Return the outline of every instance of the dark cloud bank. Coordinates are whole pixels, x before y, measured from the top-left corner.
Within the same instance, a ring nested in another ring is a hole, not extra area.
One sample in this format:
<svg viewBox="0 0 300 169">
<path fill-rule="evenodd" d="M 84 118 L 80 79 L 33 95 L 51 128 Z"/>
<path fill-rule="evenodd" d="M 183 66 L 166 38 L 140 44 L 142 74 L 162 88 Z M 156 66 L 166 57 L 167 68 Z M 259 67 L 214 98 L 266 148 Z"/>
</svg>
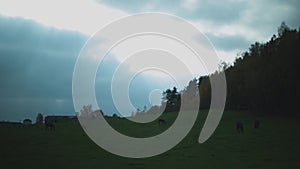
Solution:
<svg viewBox="0 0 300 169">
<path fill-rule="evenodd" d="M 199 21 L 203 21 L 212 25 L 217 29 L 222 26 L 237 25 L 257 32 L 267 40 L 277 31 L 277 27 L 284 21 L 290 26 L 296 28 L 300 26 L 300 22 L 299 18 L 300 14 L 300 0 L 256 0 L 252 1 L 242 0 L 221 0 L 223 1 L 215 0 L 168 0 L 164 1 L 154 0 L 150 1 L 144 0 L 135 1 L 135 0 L 122 1 L 114 0 L 98 0 L 96 1 L 102 4 L 106 4 L 114 8 L 118 8 L 132 13 L 147 12 L 147 11 L 156 12 L 164 12 L 176 15 L 195 22 Z M 246 50 L 249 45 L 254 42 L 247 40 L 244 35 L 238 35 L 226 36 L 222 35 L 218 36 L 208 33 L 207 35 L 216 47 L 216 49 L 227 51 L 236 49 L 241 50 Z"/>
<path fill-rule="evenodd" d="M 34 119 L 39 111 L 45 115 L 62 114 L 74 115 L 74 111 L 72 99 L 72 77 L 74 68 L 78 54 L 88 38 L 80 33 L 66 30 L 61 30 L 43 26 L 33 21 L 20 18 L 0 17 L 0 104 L 1 108 L 0 113 L 0 120 L 20 121 L 26 118 Z M 95 82 L 97 100 L 100 107 L 107 114 L 117 113 L 112 100 L 110 85 L 112 76 L 119 63 L 114 57 L 109 57 L 104 63 L 100 65 Z M 130 87 L 130 97 L 133 104 L 136 108 L 142 109 L 144 105 L 150 107 L 148 95 L 152 89 L 161 88 L 169 88 L 168 82 L 156 84 L 152 79 L 148 79 L 142 76 L 137 76 Z"/>
<path fill-rule="evenodd" d="M 33 118 L 39 111 L 45 114 L 64 113 L 73 113 L 74 112 L 71 100 L 71 96 L 72 74 L 77 55 L 81 48 L 87 38 L 77 32 L 73 32 L 64 30 L 59 30 L 43 26 L 32 21 L 19 18 L 0 17 L 0 96 L 1 111 L 0 116 L 0 120 L 15 120 L 19 121 L 25 117 Z"/>
</svg>

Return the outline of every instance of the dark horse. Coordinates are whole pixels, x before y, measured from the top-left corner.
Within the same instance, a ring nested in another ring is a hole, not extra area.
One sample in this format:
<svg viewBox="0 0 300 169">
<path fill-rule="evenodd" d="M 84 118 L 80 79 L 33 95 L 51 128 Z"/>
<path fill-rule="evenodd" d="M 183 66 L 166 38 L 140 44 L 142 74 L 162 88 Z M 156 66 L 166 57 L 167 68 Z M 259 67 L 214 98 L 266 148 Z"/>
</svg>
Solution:
<svg viewBox="0 0 300 169">
<path fill-rule="evenodd" d="M 259 120 L 255 120 L 254 124 L 254 128 L 257 129 L 260 127 L 260 121 Z"/>
<path fill-rule="evenodd" d="M 158 122 L 158 124 L 166 124 L 166 121 L 163 119 L 159 119 Z"/>
<path fill-rule="evenodd" d="M 244 129 L 243 124 L 242 122 L 237 122 L 236 127 L 236 131 L 237 129 L 238 133 L 243 133 Z"/>
<path fill-rule="evenodd" d="M 51 117 L 46 117 L 45 120 L 45 129 L 48 130 L 55 130 L 55 124 L 54 126 L 55 120 L 50 118 Z"/>
</svg>

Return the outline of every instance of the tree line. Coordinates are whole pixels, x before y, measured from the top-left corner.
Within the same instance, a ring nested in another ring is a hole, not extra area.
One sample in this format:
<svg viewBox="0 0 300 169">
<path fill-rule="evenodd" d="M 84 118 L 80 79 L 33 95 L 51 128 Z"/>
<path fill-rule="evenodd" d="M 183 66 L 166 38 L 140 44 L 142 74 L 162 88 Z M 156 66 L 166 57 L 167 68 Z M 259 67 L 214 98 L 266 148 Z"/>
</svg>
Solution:
<svg viewBox="0 0 300 169">
<path fill-rule="evenodd" d="M 218 76 L 220 71 L 224 71 L 226 76 L 227 86 L 227 97 L 225 109 L 236 110 L 250 110 L 255 112 L 272 113 L 290 113 L 297 112 L 299 95 L 299 75 L 298 75 L 300 40 L 300 27 L 298 30 L 290 28 L 283 22 L 278 29 L 278 34 L 273 36 L 268 42 L 263 43 L 256 42 L 250 46 L 249 50 L 240 55 L 231 66 L 225 63 L 221 63 L 222 69 L 210 75 L 191 80 L 186 88 L 179 92 L 175 86 L 173 89 L 167 89 L 163 94 L 162 107 L 165 107 L 165 112 L 179 111 L 181 96 L 187 94 L 191 99 L 189 104 L 193 104 L 193 99 L 195 96 L 200 97 L 200 105 L 199 109 L 207 109 L 210 107 L 211 95 L 211 90 L 209 78 L 213 76 Z M 199 93 L 191 93 L 191 91 L 199 91 Z M 198 90 L 193 89 L 198 88 Z"/>
</svg>

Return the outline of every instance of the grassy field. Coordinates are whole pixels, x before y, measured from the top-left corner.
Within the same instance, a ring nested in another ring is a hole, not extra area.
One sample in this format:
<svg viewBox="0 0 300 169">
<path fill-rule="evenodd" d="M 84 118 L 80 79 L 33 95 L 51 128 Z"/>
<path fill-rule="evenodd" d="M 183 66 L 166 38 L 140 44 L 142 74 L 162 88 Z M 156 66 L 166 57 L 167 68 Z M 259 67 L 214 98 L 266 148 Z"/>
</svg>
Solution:
<svg viewBox="0 0 300 169">
<path fill-rule="evenodd" d="M 56 124 L 56 131 L 45 131 L 44 126 L 32 126 L 0 125 L 0 131 L 1 135 L 0 144 L 1 148 L 0 155 L 1 168 L 26 168 L 35 169 L 78 168 L 93 169 L 97 168 L 106 169 L 151 169 L 155 168 L 168 169 L 204 169 L 208 168 L 241 169 L 251 168 L 264 169 L 284 168 L 295 169 L 300 168 L 299 160 L 300 148 L 300 135 L 299 137 L 300 121 L 299 117 L 293 117 L 265 116 L 256 117 L 250 113 L 244 112 L 240 112 L 226 111 L 219 126 L 214 134 L 208 141 L 203 144 L 198 144 L 197 140 L 204 121 L 206 117 L 206 112 L 202 111 L 199 115 L 196 123 L 190 133 L 182 142 L 166 153 L 154 157 L 142 159 L 132 159 L 120 157 L 109 153 L 99 147 L 89 139 L 82 129 L 78 122 L 69 122 Z M 165 130 L 176 117 L 176 113 L 166 113 L 163 118 L 169 123 L 166 125 L 159 125 L 155 122 L 147 124 L 135 124 L 123 119 L 114 118 L 107 121 L 117 130 L 128 135 L 140 137 L 145 137 L 157 134 Z M 244 124 L 244 134 L 238 134 L 234 128 L 237 121 L 242 121 Z M 255 119 L 261 120 L 261 125 L 259 129 L 254 129 L 253 124 Z"/>
</svg>

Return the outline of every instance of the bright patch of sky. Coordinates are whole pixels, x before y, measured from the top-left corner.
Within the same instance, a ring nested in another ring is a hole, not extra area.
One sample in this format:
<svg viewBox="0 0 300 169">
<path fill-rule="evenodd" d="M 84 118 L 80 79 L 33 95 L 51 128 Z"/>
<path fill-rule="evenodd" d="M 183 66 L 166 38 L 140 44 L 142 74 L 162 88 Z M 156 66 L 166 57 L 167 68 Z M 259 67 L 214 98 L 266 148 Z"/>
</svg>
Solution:
<svg viewBox="0 0 300 169">
<path fill-rule="evenodd" d="M 48 26 L 50 26 L 61 29 L 75 30 L 83 33 L 87 35 L 91 35 L 92 34 L 105 25 L 120 17 L 128 15 L 129 14 L 120 10 L 112 8 L 105 5 L 102 5 L 92 0 L 48 0 L 44 1 L 36 0 L 28 0 L 24 1 L 16 0 L 2 0 L 0 3 L 0 14 L 7 16 L 17 17 L 21 17 L 27 19 L 31 19 Z"/>
</svg>

